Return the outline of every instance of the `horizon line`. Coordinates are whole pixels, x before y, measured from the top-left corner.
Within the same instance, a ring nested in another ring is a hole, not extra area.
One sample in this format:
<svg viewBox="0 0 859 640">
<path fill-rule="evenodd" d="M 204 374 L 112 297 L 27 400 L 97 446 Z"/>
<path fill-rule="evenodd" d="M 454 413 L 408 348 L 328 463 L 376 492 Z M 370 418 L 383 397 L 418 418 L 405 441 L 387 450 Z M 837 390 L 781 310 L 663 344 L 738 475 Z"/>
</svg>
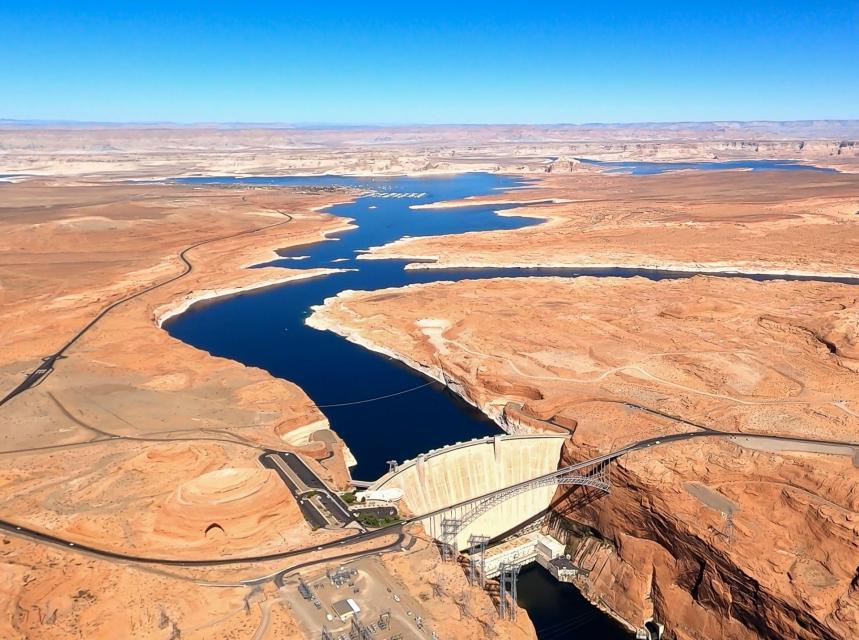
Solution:
<svg viewBox="0 0 859 640">
<path fill-rule="evenodd" d="M 854 118 L 836 118 L 768 119 L 661 120 L 630 121 L 624 122 L 515 122 L 493 123 L 458 122 L 430 123 L 423 122 L 403 123 L 354 123 L 332 122 L 244 121 L 186 121 L 164 120 L 100 120 L 0 118 L 0 127 L 19 126 L 27 127 L 46 126 L 62 126 L 123 127 L 135 126 L 177 128 L 245 128 L 336 129 L 430 128 L 453 127 L 564 127 L 572 128 L 597 127 L 611 127 L 705 125 L 778 125 L 824 123 L 859 124 L 859 117 Z"/>
</svg>

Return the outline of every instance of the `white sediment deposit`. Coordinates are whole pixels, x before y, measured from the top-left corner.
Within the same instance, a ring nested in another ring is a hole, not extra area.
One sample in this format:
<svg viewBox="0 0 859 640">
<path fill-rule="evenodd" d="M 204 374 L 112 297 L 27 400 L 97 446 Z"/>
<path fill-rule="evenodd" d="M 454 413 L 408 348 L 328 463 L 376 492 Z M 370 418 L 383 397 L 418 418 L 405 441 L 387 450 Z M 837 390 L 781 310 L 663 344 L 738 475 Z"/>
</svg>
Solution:
<svg viewBox="0 0 859 640">
<path fill-rule="evenodd" d="M 327 275 L 344 271 L 343 269 L 323 268 L 281 276 L 270 277 L 254 282 L 239 286 L 208 289 L 190 291 L 187 294 L 157 308 L 154 313 L 154 319 L 157 326 L 162 327 L 165 322 L 171 318 L 182 314 L 195 304 L 202 301 L 231 296 L 250 291 L 282 284 L 288 282 Z"/>
<path fill-rule="evenodd" d="M 525 209 L 528 205 L 543 204 L 563 204 L 575 201 L 565 198 L 555 198 L 538 198 L 526 200 L 519 200 L 502 198 L 500 199 L 477 199 L 465 198 L 460 200 L 444 201 L 411 205 L 409 209 L 420 210 L 447 209 L 455 208 L 482 207 L 504 205 L 518 205 Z M 526 214 L 513 209 L 518 212 L 515 215 L 538 217 L 533 211 Z M 500 215 L 506 214 L 511 215 L 508 210 L 494 212 Z"/>
</svg>

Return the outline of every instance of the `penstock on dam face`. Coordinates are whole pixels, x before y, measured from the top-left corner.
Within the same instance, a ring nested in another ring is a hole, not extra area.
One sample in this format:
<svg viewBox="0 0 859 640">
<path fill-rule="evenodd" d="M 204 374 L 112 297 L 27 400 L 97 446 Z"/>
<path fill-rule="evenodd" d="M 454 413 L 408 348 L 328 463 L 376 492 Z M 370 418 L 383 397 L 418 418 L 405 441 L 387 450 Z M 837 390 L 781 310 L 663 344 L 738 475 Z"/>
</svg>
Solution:
<svg viewBox="0 0 859 640">
<path fill-rule="evenodd" d="M 532 435 L 502 435 L 460 443 L 429 452 L 400 465 L 397 471 L 389 473 L 373 484 L 372 489 L 400 488 L 403 492 L 403 500 L 411 513 L 420 514 L 432 512 L 557 470 L 566 434 L 536 434 Z M 509 531 L 546 510 L 557 488 L 553 483 L 522 491 L 486 508 L 479 508 L 472 504 L 424 520 L 423 524 L 430 535 L 453 545 L 459 550 L 467 549 L 471 534 L 493 538 Z M 454 532 L 451 524 L 442 524 L 445 518 L 463 520 L 463 525 Z"/>
</svg>

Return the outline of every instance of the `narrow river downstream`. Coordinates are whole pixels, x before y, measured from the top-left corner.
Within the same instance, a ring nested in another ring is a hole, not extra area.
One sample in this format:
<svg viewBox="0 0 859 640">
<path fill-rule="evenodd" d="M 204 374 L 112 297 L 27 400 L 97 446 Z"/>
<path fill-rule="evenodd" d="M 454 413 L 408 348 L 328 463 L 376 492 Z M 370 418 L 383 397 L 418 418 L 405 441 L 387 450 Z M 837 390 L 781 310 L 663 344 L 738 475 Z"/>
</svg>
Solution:
<svg viewBox="0 0 859 640">
<path fill-rule="evenodd" d="M 403 260 L 358 260 L 361 251 L 408 236 L 443 235 L 485 230 L 514 229 L 541 223 L 535 218 L 499 216 L 493 212 L 510 207 L 496 205 L 427 210 L 409 209 L 411 205 L 482 195 L 527 184 L 514 178 L 487 174 L 465 174 L 430 178 L 397 177 L 391 178 L 300 177 L 246 178 L 188 178 L 182 182 L 197 183 L 288 185 L 342 185 L 370 190 L 353 203 L 331 206 L 330 213 L 354 219 L 357 228 L 336 234 L 332 239 L 280 252 L 282 259 L 270 264 L 293 268 L 341 268 L 354 270 L 288 284 L 193 306 L 189 311 L 165 323 L 165 329 L 176 338 L 212 354 L 260 368 L 299 385 L 320 406 L 336 432 L 343 438 L 359 462 L 352 469 L 353 478 L 373 480 L 387 471 L 387 460 L 413 459 L 417 454 L 459 441 L 500 433 L 496 425 L 467 403 L 398 362 L 351 343 L 332 332 L 315 330 L 304 324 L 311 307 L 346 289 L 373 290 L 424 282 L 533 275 L 644 276 L 653 279 L 688 277 L 695 274 L 628 269 L 519 269 L 403 270 Z M 520 602 L 530 613 L 540 638 L 574 637 L 629 638 L 628 633 L 586 601 L 571 585 L 557 584 L 542 568 L 525 569 L 520 584 Z M 359 402 L 422 386 L 426 386 L 376 402 Z"/>
</svg>

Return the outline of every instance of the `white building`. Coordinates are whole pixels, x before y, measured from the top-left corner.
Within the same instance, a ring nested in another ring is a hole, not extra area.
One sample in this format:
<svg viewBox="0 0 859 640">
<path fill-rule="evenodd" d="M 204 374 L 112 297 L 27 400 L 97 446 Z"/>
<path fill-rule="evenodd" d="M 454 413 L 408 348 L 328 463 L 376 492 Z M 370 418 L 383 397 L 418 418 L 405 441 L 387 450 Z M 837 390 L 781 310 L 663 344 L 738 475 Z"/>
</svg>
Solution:
<svg viewBox="0 0 859 640">
<path fill-rule="evenodd" d="M 332 607 L 333 607 L 335 614 L 339 617 L 342 622 L 345 622 L 360 612 L 360 608 L 356 602 L 350 598 L 333 603 Z"/>
<path fill-rule="evenodd" d="M 551 572 L 556 579 L 560 579 L 558 572 L 552 570 L 552 561 L 558 559 L 564 559 L 565 548 L 563 544 L 551 537 L 538 532 L 533 532 L 507 540 L 500 544 L 486 550 L 485 559 L 485 574 L 488 579 L 499 574 L 501 564 L 511 564 L 524 565 L 536 562 Z"/>
</svg>

